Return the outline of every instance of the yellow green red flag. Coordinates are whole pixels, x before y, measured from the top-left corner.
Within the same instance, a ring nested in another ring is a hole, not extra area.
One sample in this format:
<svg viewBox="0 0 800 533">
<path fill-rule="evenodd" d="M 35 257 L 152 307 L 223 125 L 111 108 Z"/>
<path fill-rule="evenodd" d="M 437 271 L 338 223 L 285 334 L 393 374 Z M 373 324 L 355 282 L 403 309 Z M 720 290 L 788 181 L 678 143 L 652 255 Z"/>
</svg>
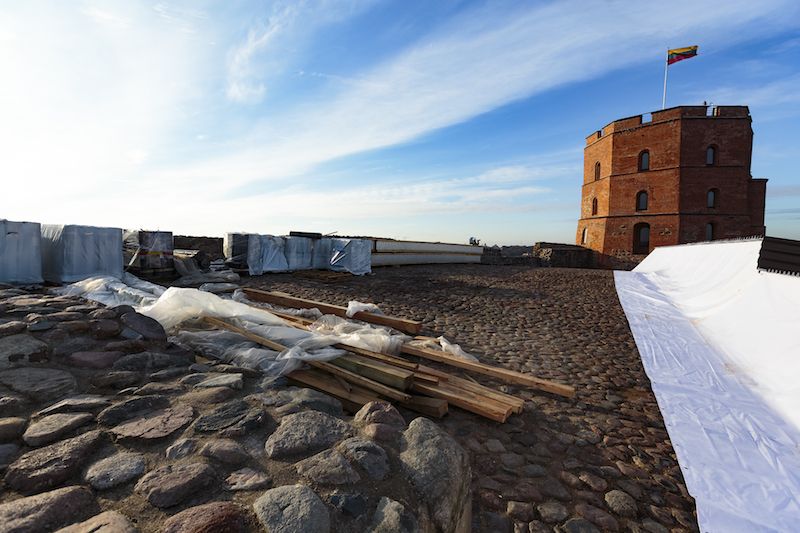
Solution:
<svg viewBox="0 0 800 533">
<path fill-rule="evenodd" d="M 696 56 L 698 52 L 698 46 L 691 46 L 687 47 L 672 49 L 668 50 L 667 64 L 670 65 L 676 62 Z"/>
</svg>

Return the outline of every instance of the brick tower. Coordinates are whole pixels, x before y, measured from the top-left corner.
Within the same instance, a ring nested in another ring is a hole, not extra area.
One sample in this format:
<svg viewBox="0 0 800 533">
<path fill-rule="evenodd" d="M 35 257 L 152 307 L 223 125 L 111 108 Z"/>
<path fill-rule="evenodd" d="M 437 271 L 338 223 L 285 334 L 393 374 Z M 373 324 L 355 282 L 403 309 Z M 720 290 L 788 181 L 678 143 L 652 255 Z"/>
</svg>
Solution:
<svg viewBox="0 0 800 533">
<path fill-rule="evenodd" d="M 581 217 L 578 223 L 576 243 L 598 252 L 598 265 L 622 267 L 637 263 L 656 246 L 671 245 L 717 239 L 763 235 L 766 179 L 752 179 L 750 172 L 753 132 L 748 108 L 744 106 L 681 106 L 651 113 L 651 121 L 644 122 L 641 115 L 617 120 L 587 137 L 584 155 L 584 178 L 582 190 Z"/>
</svg>

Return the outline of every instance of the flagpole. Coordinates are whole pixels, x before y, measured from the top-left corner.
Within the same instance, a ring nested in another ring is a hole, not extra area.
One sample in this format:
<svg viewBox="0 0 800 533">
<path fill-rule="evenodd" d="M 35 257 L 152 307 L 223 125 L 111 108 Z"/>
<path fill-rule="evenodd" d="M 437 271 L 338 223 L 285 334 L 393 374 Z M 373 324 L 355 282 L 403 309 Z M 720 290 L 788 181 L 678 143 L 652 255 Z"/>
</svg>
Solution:
<svg viewBox="0 0 800 533">
<path fill-rule="evenodd" d="M 663 87 L 662 106 L 662 110 L 665 109 L 666 98 L 667 84 L 667 79 L 669 62 L 669 51 L 667 51 L 667 55 L 665 61 L 664 83 Z"/>
</svg>

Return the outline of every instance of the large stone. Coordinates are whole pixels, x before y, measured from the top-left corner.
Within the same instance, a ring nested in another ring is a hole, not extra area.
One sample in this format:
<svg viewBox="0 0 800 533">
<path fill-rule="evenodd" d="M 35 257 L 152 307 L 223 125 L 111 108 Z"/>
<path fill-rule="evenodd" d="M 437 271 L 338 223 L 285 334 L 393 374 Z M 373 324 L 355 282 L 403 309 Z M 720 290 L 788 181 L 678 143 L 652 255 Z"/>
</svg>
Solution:
<svg viewBox="0 0 800 533">
<path fill-rule="evenodd" d="M 367 473 L 369 477 L 375 480 L 383 480 L 389 472 L 389 464 L 387 455 L 384 449 L 375 443 L 371 441 L 354 437 L 345 440 L 338 445 L 338 448 L 345 457 L 362 468 Z"/>
<path fill-rule="evenodd" d="M 306 411 L 285 416 L 276 431 L 268 438 L 265 444 L 265 450 L 269 458 L 280 458 L 298 455 L 308 455 L 329 447 L 347 437 L 351 436 L 352 428 L 345 422 L 324 413 L 316 411 Z"/>
<path fill-rule="evenodd" d="M 217 431 L 229 427 L 243 419 L 249 410 L 249 406 L 245 401 L 239 400 L 233 400 L 218 407 L 208 414 L 200 416 L 195 423 L 195 430 L 204 432 Z"/>
<path fill-rule="evenodd" d="M 120 513 L 112 510 L 101 513 L 83 522 L 78 523 L 59 530 L 55 533 L 137 533 L 138 531 L 128 519 L 127 517 Z"/>
<path fill-rule="evenodd" d="M 341 453 L 332 449 L 326 450 L 299 462 L 295 466 L 297 473 L 307 478 L 320 485 L 338 485 L 354 483 L 360 480 L 360 476 Z"/>
<path fill-rule="evenodd" d="M 272 481 L 263 473 L 250 468 L 243 468 L 232 473 L 225 479 L 225 488 L 230 491 L 249 491 L 268 487 Z"/>
<path fill-rule="evenodd" d="M 94 416 L 88 413 L 60 413 L 56 414 L 48 415 L 33 423 L 29 426 L 23 435 L 23 440 L 30 446 L 41 446 L 53 442 L 70 433 L 74 430 L 92 421 Z"/>
<path fill-rule="evenodd" d="M 156 352 L 140 352 L 126 355 L 117 360 L 113 365 L 114 370 L 142 371 L 151 372 L 170 367 L 183 366 L 187 366 L 193 362 L 185 356 L 181 355 Z"/>
<path fill-rule="evenodd" d="M 166 508 L 179 504 L 212 485 L 216 478 L 213 470 L 209 465 L 202 463 L 191 463 L 189 464 L 171 464 L 160 467 L 148 473 L 136 484 L 135 491 L 143 496 L 153 505 L 160 508 Z"/>
<path fill-rule="evenodd" d="M 20 448 L 18 444 L 12 443 L 5 444 L 0 444 L 0 471 L 5 470 L 10 463 L 15 459 L 18 453 Z"/>
<path fill-rule="evenodd" d="M 145 459 L 143 455 L 132 453 L 118 453 L 107 458 L 101 460 L 95 463 L 89 468 L 84 476 L 84 480 L 97 490 L 106 490 L 125 483 L 138 477 L 144 473 L 145 467 Z"/>
<path fill-rule="evenodd" d="M 320 411 L 335 416 L 339 416 L 343 413 L 341 402 L 337 399 L 318 391 L 306 388 L 288 387 L 289 388 L 272 391 L 263 395 L 262 400 L 265 405 L 276 407 L 276 414 L 282 416 L 309 409 Z"/>
<path fill-rule="evenodd" d="M 403 434 L 400 460 L 403 468 L 420 497 L 427 505 L 431 516 L 439 528 L 444 531 L 454 531 L 464 510 L 470 503 L 469 485 L 471 477 L 468 456 L 456 442 L 433 422 L 425 418 L 415 418 Z"/>
<path fill-rule="evenodd" d="M 194 411 L 191 406 L 179 405 L 178 406 L 151 412 L 125 422 L 112 428 L 111 432 L 119 437 L 149 440 L 164 438 L 186 425 L 193 419 Z"/>
<path fill-rule="evenodd" d="M 123 389 L 137 384 L 141 381 L 142 376 L 139 372 L 131 371 L 115 371 L 102 374 L 91 377 L 91 382 L 94 387 L 101 388 Z"/>
<path fill-rule="evenodd" d="M 242 508 L 232 502 L 213 502 L 206 504 L 189 508 L 167 519 L 160 533 L 239 533 L 245 531 L 245 516 Z"/>
<path fill-rule="evenodd" d="M 635 500 L 632 496 L 621 490 L 611 490 L 605 494 L 604 500 L 609 508 L 618 515 L 628 517 L 634 517 L 637 513 L 637 505 Z"/>
<path fill-rule="evenodd" d="M 166 333 L 160 323 L 153 319 L 144 315 L 134 312 L 129 312 L 121 315 L 120 320 L 126 327 L 140 334 L 145 339 L 153 341 L 166 341 Z"/>
<path fill-rule="evenodd" d="M 92 431 L 73 438 L 68 439 L 25 453 L 9 466 L 5 478 L 5 482 L 8 487 L 23 493 L 32 493 L 42 491 L 58 485 L 64 482 L 77 472 L 91 453 L 98 447 L 102 439 L 101 431 Z"/>
<path fill-rule="evenodd" d="M 198 388 L 228 387 L 237 390 L 241 390 L 243 386 L 243 375 L 239 373 L 234 374 L 222 374 L 205 379 L 194 386 Z"/>
<path fill-rule="evenodd" d="M 24 418 L 14 417 L 8 417 L 6 418 L 0 418 L 0 443 L 9 442 L 18 439 L 25 429 L 28 421 Z"/>
<path fill-rule="evenodd" d="M 565 533 L 600 533 L 600 530 L 587 520 L 580 518 L 572 518 L 563 524 L 561 530 Z"/>
<path fill-rule="evenodd" d="M 68 356 L 67 361 L 70 365 L 81 367 L 99 369 L 104 369 L 112 367 L 114 363 L 124 355 L 123 352 L 115 351 L 82 351 L 75 352 Z"/>
<path fill-rule="evenodd" d="M 102 319 L 97 320 L 92 320 L 90 323 L 92 336 L 98 339 L 107 339 L 115 337 L 120 333 L 121 329 L 119 324 L 116 320 Z"/>
<path fill-rule="evenodd" d="M 605 531 L 619 531 L 619 526 L 617 520 L 612 516 L 603 510 L 585 503 L 580 503 L 575 506 L 575 512 L 579 515 L 593 523 Z"/>
<path fill-rule="evenodd" d="M 554 501 L 549 501 L 538 505 L 537 509 L 541 518 L 544 522 L 551 523 L 559 522 L 565 519 L 568 515 L 568 511 L 561 503 Z"/>
<path fill-rule="evenodd" d="M 263 495 L 256 500 L 253 505 L 256 516 L 266 531 L 270 533 L 328 533 L 330 529 L 330 519 L 328 509 L 319 497 L 309 487 L 301 485 L 288 485 L 266 491 Z"/>
<path fill-rule="evenodd" d="M 366 533 L 417 533 L 421 530 L 415 516 L 410 512 L 399 502 L 390 499 L 386 497 L 382 497 L 379 502 L 371 523 Z"/>
<path fill-rule="evenodd" d="M 76 381 L 74 376 L 68 372 L 56 369 L 23 367 L 0 371 L 0 383 L 17 392 L 25 395 L 36 401 L 49 401 L 57 399 L 73 392 L 76 386 Z"/>
<path fill-rule="evenodd" d="M 26 329 L 27 325 L 25 322 L 16 320 L 0 324 L 0 337 L 18 334 Z"/>
<path fill-rule="evenodd" d="M 0 531 L 7 533 L 38 533 L 54 530 L 92 516 L 100 510 L 91 492 L 87 487 L 71 486 L 36 495 L 19 499 L 0 505 Z"/>
<path fill-rule="evenodd" d="M 230 439 L 213 439 L 202 446 L 200 453 L 202 455 L 211 458 L 223 463 L 236 466 L 241 464 L 247 462 L 250 457 L 243 447 L 235 441 Z"/>
<path fill-rule="evenodd" d="M 27 334 L 21 333 L 17 334 L 0 337 L 0 362 L 10 361 L 12 362 L 27 358 L 33 361 L 40 360 L 46 357 L 50 347 L 45 343 Z"/>
<path fill-rule="evenodd" d="M 105 409 L 97 415 L 97 419 L 99 423 L 106 425 L 114 425 L 129 419 L 137 417 L 157 409 L 162 409 L 169 406 L 169 400 L 166 396 L 153 395 L 151 396 L 141 396 L 129 399 L 115 404 Z"/>
<path fill-rule="evenodd" d="M 354 425 L 364 426 L 371 424 L 385 424 L 403 430 L 406 426 L 405 421 L 402 416 L 393 405 L 384 401 L 374 401 L 366 404 L 355 414 L 353 421 Z"/>
<path fill-rule="evenodd" d="M 67 398 L 56 403 L 38 412 L 35 416 L 43 416 L 57 413 L 74 412 L 87 412 L 96 413 L 110 405 L 110 401 L 104 397 L 96 395 L 80 395 Z"/>
</svg>

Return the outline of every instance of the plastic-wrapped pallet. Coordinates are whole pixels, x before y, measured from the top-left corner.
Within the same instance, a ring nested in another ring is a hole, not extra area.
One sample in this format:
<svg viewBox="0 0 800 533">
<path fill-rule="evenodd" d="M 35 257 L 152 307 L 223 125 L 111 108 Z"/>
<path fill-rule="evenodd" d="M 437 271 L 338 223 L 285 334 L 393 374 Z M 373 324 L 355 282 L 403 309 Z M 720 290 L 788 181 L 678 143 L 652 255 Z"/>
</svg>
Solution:
<svg viewBox="0 0 800 533">
<path fill-rule="evenodd" d="M 324 237 L 326 238 L 315 239 L 313 243 L 312 260 L 312 268 L 316 269 L 328 270 L 332 267 L 330 262 L 333 252 L 333 240 L 330 238 Z"/>
<path fill-rule="evenodd" d="M 285 255 L 285 242 L 283 238 L 269 235 L 264 235 L 250 234 L 248 241 L 247 264 L 250 275 L 258 275 L 268 272 L 284 272 L 288 270 L 288 264 Z"/>
<path fill-rule="evenodd" d="M 284 237 L 285 247 L 285 254 L 289 271 L 301 270 L 307 270 L 312 268 L 312 261 L 313 239 L 306 237 L 292 236 Z"/>
<path fill-rule="evenodd" d="M 42 282 L 41 233 L 40 224 L 27 222 L 14 222 L 0 219 L 0 282 L 25 284 Z"/>
<path fill-rule="evenodd" d="M 173 255 L 174 249 L 172 232 L 136 230 L 126 230 L 123 235 L 125 264 L 132 268 L 140 271 L 146 270 L 169 271 L 173 270 Z"/>
<path fill-rule="evenodd" d="M 372 241 L 368 239 L 350 239 L 336 238 L 332 240 L 332 253 L 330 263 L 330 269 L 335 271 L 348 272 L 357 275 L 361 275 L 371 273 L 371 265 Z"/>
<path fill-rule="evenodd" d="M 43 276 L 46 281 L 59 283 L 79 281 L 94 276 L 106 275 L 123 278 L 123 262 L 122 229 L 72 225 L 41 225 L 42 266 Z"/>
<path fill-rule="evenodd" d="M 242 233 L 226 233 L 223 240 L 223 251 L 226 264 L 238 268 L 247 268 L 248 245 L 250 234 Z"/>
</svg>

